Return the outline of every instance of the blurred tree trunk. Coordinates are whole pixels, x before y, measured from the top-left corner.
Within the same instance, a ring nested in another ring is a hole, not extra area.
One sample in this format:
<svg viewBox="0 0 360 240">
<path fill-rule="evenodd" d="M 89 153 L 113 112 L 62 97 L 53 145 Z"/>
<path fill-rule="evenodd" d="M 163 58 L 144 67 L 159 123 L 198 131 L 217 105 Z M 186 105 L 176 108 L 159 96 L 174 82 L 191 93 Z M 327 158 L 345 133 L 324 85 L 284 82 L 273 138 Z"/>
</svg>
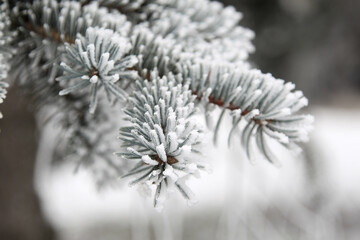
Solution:
<svg viewBox="0 0 360 240">
<path fill-rule="evenodd" d="M 39 204 L 39 200 L 34 191 L 33 176 L 34 171 L 37 142 L 36 136 L 34 116 L 28 109 L 27 100 L 19 89 L 13 88 L 9 92 L 8 97 L 0 107 L 5 119 L 0 120 L 0 206 L 0 239 L 9 240 L 50 240 L 54 238 L 54 233 L 50 227 L 43 218 Z"/>
</svg>

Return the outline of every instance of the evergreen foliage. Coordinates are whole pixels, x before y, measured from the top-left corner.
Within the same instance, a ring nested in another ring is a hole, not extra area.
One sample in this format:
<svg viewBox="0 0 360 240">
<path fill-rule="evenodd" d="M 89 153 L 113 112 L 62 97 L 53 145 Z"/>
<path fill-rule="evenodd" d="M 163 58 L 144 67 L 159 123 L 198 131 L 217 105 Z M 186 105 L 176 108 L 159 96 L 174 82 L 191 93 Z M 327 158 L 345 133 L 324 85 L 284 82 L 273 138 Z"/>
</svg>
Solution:
<svg viewBox="0 0 360 240">
<path fill-rule="evenodd" d="M 112 94 L 121 100 L 125 100 L 127 94 L 122 88 L 116 85 L 117 81 L 132 80 L 137 78 L 136 71 L 127 70 L 135 65 L 138 61 L 135 56 L 131 56 L 124 57 L 124 53 L 128 52 L 131 46 L 127 40 L 115 33 L 110 29 L 96 28 L 89 27 L 86 31 L 86 37 L 79 36 L 72 47 L 66 43 L 66 60 L 71 66 L 63 62 L 60 65 L 65 74 L 56 80 L 77 80 L 77 83 L 59 92 L 60 95 L 65 95 L 77 90 L 91 86 L 91 96 L 90 112 L 94 113 L 97 103 L 97 92 L 99 87 L 103 86 L 110 100 L 110 94 Z"/>
<path fill-rule="evenodd" d="M 251 42 L 254 36 L 252 31 L 237 25 L 243 16 L 232 7 L 223 7 L 221 3 L 204 0 L 195 1 L 157 0 L 119 0 L 77 1 L 35 0 L 31 2 L 1 2 L 0 47 L 0 102 L 5 97 L 7 82 L 18 85 L 33 98 L 39 112 L 51 108 L 56 109 L 49 117 L 59 124 L 65 134 L 59 136 L 58 159 L 71 158 L 90 168 L 101 186 L 117 179 L 121 175 L 134 178 L 130 184 L 140 184 L 154 188 L 154 205 L 160 209 L 169 189 L 177 188 L 192 203 L 193 195 L 185 183 L 188 177 L 199 173 L 207 165 L 201 162 L 201 137 L 206 130 L 196 120 L 195 114 L 208 116 L 215 105 L 222 110 L 213 132 L 216 140 L 224 114 L 231 114 L 232 128 L 229 134 L 229 142 L 239 131 L 243 149 L 251 161 L 254 157 L 251 149 L 255 146 L 270 162 L 277 164 L 275 153 L 270 152 L 269 141 L 276 141 L 291 149 L 296 143 L 307 140 L 312 120 L 311 116 L 296 113 L 308 103 L 301 91 L 296 91 L 294 85 L 252 68 L 247 59 L 254 48 Z M 120 144 L 110 137 L 120 127 Z"/>
<path fill-rule="evenodd" d="M 192 155 L 199 152 L 198 148 L 201 142 L 202 128 L 192 117 L 195 113 L 196 109 L 194 106 L 195 97 L 188 88 L 188 85 L 184 85 L 178 84 L 173 75 L 163 76 L 161 79 L 156 72 L 152 72 L 150 82 L 141 80 L 137 82 L 133 96 L 130 99 L 130 104 L 125 111 L 128 121 L 132 123 L 130 126 L 121 128 L 120 134 L 120 138 L 123 142 L 124 153 L 118 153 L 119 156 L 129 160 L 138 160 L 138 164 L 126 176 L 138 175 L 130 184 L 145 182 L 156 186 L 154 204 L 157 208 L 165 196 L 165 188 L 172 186 L 176 186 L 187 199 L 192 200 L 192 194 L 185 185 L 183 179 L 193 174 L 198 174 L 198 169 L 204 169 L 204 165 L 196 161 L 197 157 Z"/>
</svg>

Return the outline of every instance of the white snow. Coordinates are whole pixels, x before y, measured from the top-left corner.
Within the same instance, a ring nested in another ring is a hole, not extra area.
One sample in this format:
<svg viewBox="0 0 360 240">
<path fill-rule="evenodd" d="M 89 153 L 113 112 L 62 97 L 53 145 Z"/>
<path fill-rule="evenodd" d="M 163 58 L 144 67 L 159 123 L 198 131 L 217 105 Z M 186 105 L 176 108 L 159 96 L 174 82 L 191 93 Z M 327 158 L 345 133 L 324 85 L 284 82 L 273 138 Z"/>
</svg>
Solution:
<svg viewBox="0 0 360 240">
<path fill-rule="evenodd" d="M 205 213 L 214 212 L 222 212 L 225 206 L 235 206 L 233 213 L 240 214 L 250 210 L 254 205 L 265 206 L 274 201 L 285 202 L 284 211 L 294 212 L 293 206 L 303 208 L 302 204 L 309 196 L 311 191 L 309 187 L 303 159 L 283 150 L 277 145 L 271 146 L 282 164 L 282 168 L 276 168 L 260 156 L 255 156 L 256 161 L 255 165 L 251 165 L 242 151 L 238 139 L 233 142 L 231 149 L 227 147 L 227 134 L 223 134 L 219 140 L 219 146 L 215 147 L 210 143 L 204 148 L 206 155 L 205 159 L 209 161 L 213 170 L 211 174 L 202 173 L 200 178 L 191 178 L 186 182 L 198 200 L 197 204 L 191 207 L 186 206 L 186 201 L 176 192 L 166 201 L 164 211 L 169 211 L 167 217 L 174 213 L 179 214 L 174 221 L 178 221 L 185 216 L 201 216 Z M 158 217 L 154 211 L 151 199 L 144 199 L 139 195 L 134 187 L 128 187 L 125 182 L 120 189 L 107 189 L 98 193 L 89 175 L 83 171 L 73 174 L 73 165 L 65 164 L 53 170 L 48 166 L 48 160 L 51 155 L 51 145 L 56 134 L 54 129 L 47 127 L 43 133 L 38 156 L 38 163 L 35 182 L 45 215 L 50 222 L 62 235 L 64 239 L 72 239 L 70 236 L 90 228 L 94 223 L 109 222 L 125 226 L 129 225 L 134 213 L 145 222 L 150 219 Z M 317 176 L 322 191 L 326 192 L 327 202 L 333 212 L 345 206 L 360 205 L 360 156 L 359 152 L 360 136 L 360 110 L 353 110 L 315 108 L 312 112 L 316 118 L 314 131 L 311 138 L 310 143 L 315 152 L 313 156 L 316 165 L 321 168 Z M 312 218 L 313 214 L 304 208 L 293 217 L 306 226 L 312 224 Z M 228 133 L 230 127 L 223 124 L 220 128 L 220 132 Z M 258 234 L 264 233 L 259 230 Z"/>
</svg>

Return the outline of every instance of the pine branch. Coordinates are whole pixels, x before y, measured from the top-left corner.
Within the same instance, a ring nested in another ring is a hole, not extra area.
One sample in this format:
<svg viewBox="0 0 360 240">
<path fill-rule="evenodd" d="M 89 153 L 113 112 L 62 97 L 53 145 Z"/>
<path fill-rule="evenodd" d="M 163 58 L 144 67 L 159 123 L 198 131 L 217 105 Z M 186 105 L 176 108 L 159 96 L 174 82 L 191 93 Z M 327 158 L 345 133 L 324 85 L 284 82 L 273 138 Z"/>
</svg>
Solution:
<svg viewBox="0 0 360 240">
<path fill-rule="evenodd" d="M 86 101 L 81 101 L 67 108 L 59 107 L 63 111 L 52 117 L 52 122 L 56 124 L 60 129 L 54 154 L 53 163 L 63 162 L 69 160 L 76 163 L 75 172 L 81 169 L 85 169 L 91 173 L 98 188 L 104 188 L 112 185 L 117 186 L 120 182 L 118 181 L 119 177 L 125 173 L 125 169 L 129 169 L 127 162 L 121 161 L 113 154 L 118 149 L 118 142 L 113 140 L 116 139 L 116 130 L 118 127 L 115 122 L 111 122 L 111 118 L 118 113 L 106 105 L 102 105 L 98 110 L 98 114 L 90 114 L 87 110 L 88 106 Z M 45 109 L 46 114 L 55 109 Z"/>
<path fill-rule="evenodd" d="M 307 141 L 309 132 L 312 128 L 313 117 L 308 115 L 295 115 L 299 110 L 308 104 L 308 100 L 303 95 L 301 91 L 294 91 L 295 85 L 291 83 L 286 83 L 282 80 L 276 79 L 269 74 L 263 74 L 259 70 L 249 69 L 242 67 L 235 67 L 230 64 L 224 66 L 204 64 L 197 64 L 184 71 L 190 84 L 193 94 L 197 95 L 197 99 L 216 105 L 231 112 L 233 126 L 229 134 L 229 143 L 230 145 L 232 135 L 243 119 L 246 121 L 246 125 L 242 132 L 242 143 L 250 160 L 252 159 L 250 148 L 253 134 L 256 139 L 256 144 L 259 149 L 268 160 L 273 163 L 278 164 L 276 159 L 268 148 L 264 135 L 268 136 L 276 140 L 289 148 L 293 143 Z M 215 129 L 214 137 L 217 136 L 218 127 Z M 219 126 L 222 119 L 220 116 L 217 125 Z"/>
<path fill-rule="evenodd" d="M 312 117 L 296 114 L 308 101 L 300 91 L 295 91 L 292 84 L 250 68 L 246 60 L 253 47 L 251 43 L 253 32 L 237 25 L 242 16 L 231 7 L 225 7 L 217 2 L 184 0 L 140 0 L 132 1 L 122 0 L 76 1 L 36 0 L 31 3 L 18 3 L 10 12 L 7 6 L 1 5 L 6 11 L 0 12 L 0 20 L 5 23 L 0 25 L 0 56 L 4 56 L 10 65 L 9 79 L 14 79 L 43 106 L 56 106 L 56 114 L 52 117 L 61 123 L 66 134 L 58 150 L 60 158 L 75 156 L 80 163 L 93 171 L 103 183 L 122 173 L 122 166 L 110 157 L 117 144 L 109 137 L 120 114 L 111 114 L 110 105 L 100 99 L 107 97 L 110 101 L 113 96 L 127 103 L 125 113 L 130 126 L 121 128 L 120 135 L 124 150 L 117 155 L 128 160 L 135 160 L 138 164 L 124 176 L 135 178 L 131 183 L 147 185 L 154 188 L 154 206 L 160 208 L 169 188 L 177 188 L 185 198 L 192 200 L 193 195 L 185 184 L 186 177 L 197 174 L 205 166 L 196 160 L 203 128 L 192 118 L 196 110 L 194 105 L 217 106 L 222 110 L 214 130 L 214 140 L 217 136 L 222 120 L 228 112 L 232 119 L 232 128 L 229 134 L 229 144 L 236 130 L 241 129 L 241 143 L 249 158 L 253 158 L 251 148 L 254 144 L 269 161 L 277 163 L 266 142 L 271 137 L 287 147 L 307 139 Z M 5 96 L 7 84 L 0 80 L 0 102 Z M 99 114 L 93 114 L 96 108 Z"/>
<path fill-rule="evenodd" d="M 33 32 L 41 36 L 42 38 L 52 40 L 59 44 L 67 43 L 73 45 L 78 34 L 84 35 L 87 28 L 90 27 L 102 27 L 111 29 L 118 32 L 122 35 L 127 35 L 131 24 L 126 21 L 126 17 L 123 15 L 109 12 L 104 9 L 99 9 L 98 2 L 84 1 L 81 3 L 74 1 L 62 1 L 50 0 L 46 1 L 36 0 L 31 4 L 28 3 L 24 4 L 19 2 L 12 14 L 15 25 L 19 24 L 26 28 L 28 31 Z"/>
<path fill-rule="evenodd" d="M 173 44 L 175 43 L 167 39 L 162 38 L 153 34 L 149 29 L 148 29 L 141 26 L 134 29 L 133 34 L 130 39 L 132 47 L 129 54 L 137 56 L 139 61 L 134 67 L 135 70 L 138 71 L 139 75 L 145 79 L 150 80 L 150 71 L 156 70 L 160 76 L 163 76 L 171 72 L 171 73 L 175 74 L 179 73 L 178 64 L 181 60 L 179 55 L 181 50 L 179 46 Z"/>
<path fill-rule="evenodd" d="M 58 44 L 62 44 L 65 42 L 73 44 L 77 33 L 84 33 L 88 25 L 86 20 L 82 15 L 82 9 L 80 3 L 76 2 L 65 1 L 60 3 L 54 0 L 45 1 L 35 0 L 32 4 L 26 3 L 25 4 L 19 3 L 13 14 L 13 19 L 17 18 L 18 24 L 22 25 L 26 29 L 31 32 L 38 34 L 42 38 L 52 40 Z"/>
<path fill-rule="evenodd" d="M 120 138 L 123 142 L 123 147 L 127 150 L 117 155 L 129 160 L 137 160 L 138 164 L 126 176 L 132 176 L 136 178 L 130 184 L 136 184 L 143 183 L 156 186 L 154 201 L 155 207 L 160 208 L 166 195 L 166 189 L 175 185 L 185 197 L 192 201 L 192 193 L 188 191 L 183 180 L 190 175 L 197 174 L 198 170 L 204 168 L 203 164 L 199 163 L 193 155 L 201 142 L 201 136 L 202 132 L 201 127 L 191 118 L 196 110 L 193 102 L 195 98 L 188 89 L 187 85 L 180 85 L 173 75 L 164 76 L 160 78 L 155 71 L 151 73 L 151 82 L 137 81 L 134 95 L 130 99 L 131 104 L 125 111 L 128 121 L 133 124 L 128 127 L 122 127 L 120 133 Z"/>
<path fill-rule="evenodd" d="M 42 98 L 39 102 L 49 102 L 46 98 L 55 100 L 52 96 L 54 89 L 61 89 L 58 82 L 51 81 L 60 74 L 58 66 L 60 61 L 60 57 L 63 51 L 62 44 L 75 44 L 75 37 L 80 33 L 85 33 L 85 30 L 92 24 L 107 25 L 105 26 L 126 30 L 127 26 L 126 23 L 123 28 L 117 26 L 124 23 L 124 19 L 113 21 L 107 21 L 106 17 L 101 17 L 98 15 L 104 13 L 93 11 L 98 8 L 93 5 L 82 8 L 78 2 L 63 1 L 59 3 L 54 0 L 48 1 L 34 1 L 32 4 L 28 3 L 23 4 L 19 2 L 17 7 L 12 10 L 12 25 L 17 26 L 18 38 L 13 41 L 18 52 L 15 58 L 11 59 L 11 66 L 18 66 L 12 74 L 12 79 L 20 79 L 20 84 L 26 89 L 30 90 L 37 99 Z M 70 100 L 77 99 L 80 97 L 67 94 L 65 100 Z M 23 77 L 24 72 L 35 72 L 30 75 L 33 80 L 28 79 L 29 76 Z M 46 80 L 43 82 L 38 79 Z"/>
<path fill-rule="evenodd" d="M 203 58 L 210 55 L 215 58 L 221 57 L 230 61 L 245 61 L 250 53 L 254 51 L 251 41 L 254 37 L 254 33 L 250 30 L 237 25 L 242 17 L 241 13 L 235 11 L 234 7 L 223 7 L 223 5 L 217 2 L 210 2 L 206 0 L 199 0 L 195 1 L 191 0 L 175 1 L 177 0 L 162 1 L 150 0 L 128 1 L 100 0 L 99 6 L 104 7 L 110 10 L 114 10 L 125 15 L 134 25 L 139 24 L 147 25 L 153 33 L 164 38 L 169 38 L 177 42 L 183 46 L 183 51 L 189 52 Z"/>
<path fill-rule="evenodd" d="M 73 81 L 77 82 L 59 92 L 60 95 L 66 95 L 75 91 L 90 87 L 91 89 L 91 101 L 89 111 L 93 114 L 96 108 L 99 88 L 103 87 L 110 101 L 110 95 L 113 95 L 122 101 L 126 100 L 127 93 L 115 83 L 121 80 L 134 81 L 138 76 L 136 71 L 127 70 L 134 66 L 138 61 L 136 57 L 132 55 L 126 56 L 131 46 L 127 40 L 111 30 L 98 28 L 88 28 L 85 37 L 78 35 L 79 38 L 75 40 L 75 45 L 71 46 L 67 44 L 66 49 L 67 53 L 65 62 L 62 62 L 60 66 L 64 72 L 63 76 L 56 78 L 60 81 Z"/>
<path fill-rule="evenodd" d="M 9 60 L 9 64 L 11 68 L 9 76 L 9 81 L 15 81 L 28 93 L 35 98 L 35 101 L 43 106 L 51 102 L 55 105 L 59 102 L 53 90 L 59 88 L 58 83 L 53 81 L 58 74 L 58 67 L 59 57 L 62 51 L 61 46 L 64 41 L 73 42 L 73 41 L 68 33 L 73 31 L 64 29 L 69 27 L 69 22 L 74 20 L 75 15 L 69 12 L 76 10 L 76 2 L 59 3 L 56 1 L 34 1 L 33 3 L 17 2 L 15 7 L 7 11 L 7 15 L 9 19 L 9 27 L 13 36 L 11 40 L 2 44 L 2 49 L 11 49 L 13 55 Z M 68 100 L 72 101 L 78 97 L 69 97 Z M 9 35 L 3 31 L 5 35 Z"/>
</svg>

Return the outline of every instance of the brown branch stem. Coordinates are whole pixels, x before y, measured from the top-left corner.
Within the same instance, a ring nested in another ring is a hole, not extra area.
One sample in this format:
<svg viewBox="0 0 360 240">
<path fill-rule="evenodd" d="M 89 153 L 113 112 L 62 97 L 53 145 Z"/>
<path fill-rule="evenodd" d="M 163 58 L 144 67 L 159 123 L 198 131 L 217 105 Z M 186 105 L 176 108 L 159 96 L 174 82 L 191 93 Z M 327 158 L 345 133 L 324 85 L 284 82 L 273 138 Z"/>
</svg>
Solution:
<svg viewBox="0 0 360 240">
<path fill-rule="evenodd" d="M 52 29 L 50 29 L 50 36 L 47 34 L 43 26 L 36 26 L 36 28 L 32 25 L 30 23 L 26 23 L 25 26 L 28 30 L 37 34 L 44 38 L 49 38 L 60 44 L 62 44 L 65 42 L 69 43 L 70 44 L 74 44 L 75 42 L 75 40 L 70 38 L 69 36 L 65 36 L 63 41 L 61 37 L 60 33 Z"/>
<path fill-rule="evenodd" d="M 229 103 L 226 107 L 224 101 L 220 99 L 216 99 L 212 96 L 209 96 L 208 98 L 208 102 L 216 105 L 220 107 L 223 107 L 231 111 L 237 110 L 241 108 L 240 107 L 233 104 L 234 103 Z M 263 122 L 259 120 L 255 119 L 255 117 L 254 117 L 250 119 L 255 122 L 255 123 L 259 125 L 263 125 Z M 198 100 L 200 101 L 203 97 L 203 95 L 198 95 L 199 94 L 195 91 L 192 92 L 193 95 L 197 95 L 197 101 Z M 241 112 L 241 116 L 245 116 L 252 110 L 246 109 L 242 111 Z M 272 121 L 268 119 L 263 120 L 268 123 L 269 123 Z"/>
</svg>

